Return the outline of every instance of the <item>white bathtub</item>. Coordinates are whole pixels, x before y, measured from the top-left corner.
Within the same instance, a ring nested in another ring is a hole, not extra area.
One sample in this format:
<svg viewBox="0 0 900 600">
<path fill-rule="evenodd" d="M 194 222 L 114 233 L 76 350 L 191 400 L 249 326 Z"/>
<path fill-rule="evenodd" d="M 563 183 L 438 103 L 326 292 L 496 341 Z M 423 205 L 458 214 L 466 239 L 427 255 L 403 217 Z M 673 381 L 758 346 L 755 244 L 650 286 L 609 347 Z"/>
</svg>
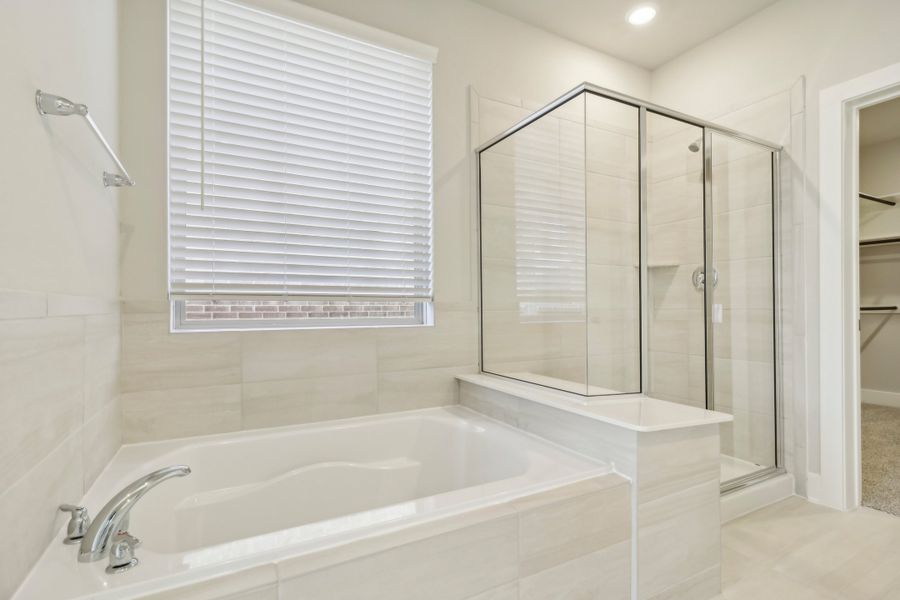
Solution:
<svg viewBox="0 0 900 600">
<path fill-rule="evenodd" d="M 19 600 L 67 598 L 125 598 L 331 546 L 415 523 L 476 508 L 609 472 L 609 468 L 461 407 L 453 407 L 383 415 L 275 429 L 124 446 L 83 499 L 92 515 L 123 486 L 142 475 L 169 464 L 188 464 L 193 474 L 163 482 L 142 499 L 132 512 L 130 531 L 144 542 L 137 552 L 141 565 L 125 573 L 106 575 L 105 562 L 77 563 L 77 546 L 62 545 L 62 529 L 15 597 Z"/>
</svg>

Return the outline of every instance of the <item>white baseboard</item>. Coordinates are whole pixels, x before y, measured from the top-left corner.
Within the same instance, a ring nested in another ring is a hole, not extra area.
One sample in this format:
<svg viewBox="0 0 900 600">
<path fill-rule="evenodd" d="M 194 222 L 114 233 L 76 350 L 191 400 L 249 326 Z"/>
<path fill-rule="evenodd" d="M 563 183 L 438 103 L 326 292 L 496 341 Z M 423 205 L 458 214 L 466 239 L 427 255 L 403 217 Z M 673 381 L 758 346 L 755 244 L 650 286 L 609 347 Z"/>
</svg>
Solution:
<svg viewBox="0 0 900 600">
<path fill-rule="evenodd" d="M 863 404 L 870 404 L 898 408 L 900 408 L 900 393 L 869 389 L 861 389 L 861 400 Z"/>
<path fill-rule="evenodd" d="M 736 491 L 725 494 L 721 498 L 721 523 L 725 523 L 787 498 L 794 494 L 794 479 L 792 474 L 785 473 L 757 483 Z"/>
</svg>

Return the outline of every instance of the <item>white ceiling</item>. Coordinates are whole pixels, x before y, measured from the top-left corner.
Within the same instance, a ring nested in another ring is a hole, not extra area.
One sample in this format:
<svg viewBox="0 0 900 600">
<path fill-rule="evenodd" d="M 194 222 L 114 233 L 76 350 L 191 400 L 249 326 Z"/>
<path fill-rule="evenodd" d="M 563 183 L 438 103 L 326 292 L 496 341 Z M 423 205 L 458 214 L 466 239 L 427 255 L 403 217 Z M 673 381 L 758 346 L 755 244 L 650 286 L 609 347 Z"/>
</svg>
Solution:
<svg viewBox="0 0 900 600">
<path fill-rule="evenodd" d="M 900 138 L 900 97 L 862 110 L 860 114 L 860 145 L 863 146 L 883 142 Z"/>
<path fill-rule="evenodd" d="M 649 69 L 655 68 L 734 25 L 777 0 L 658 0 L 646 2 L 642 0 L 474 0 L 478 3 L 576 42 Z M 657 8 L 657 17 L 647 25 L 636 27 L 627 22 L 626 17 L 633 7 L 648 4 Z"/>
</svg>

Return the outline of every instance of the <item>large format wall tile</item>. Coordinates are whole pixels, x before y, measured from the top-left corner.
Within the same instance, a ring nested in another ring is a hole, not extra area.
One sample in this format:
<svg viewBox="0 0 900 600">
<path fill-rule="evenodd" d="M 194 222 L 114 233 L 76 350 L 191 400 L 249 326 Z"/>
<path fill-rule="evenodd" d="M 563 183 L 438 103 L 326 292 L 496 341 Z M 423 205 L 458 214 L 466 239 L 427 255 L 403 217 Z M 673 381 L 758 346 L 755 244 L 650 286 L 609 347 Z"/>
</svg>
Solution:
<svg viewBox="0 0 900 600">
<path fill-rule="evenodd" d="M 519 583 L 519 593 L 518 600 L 607 600 L 631 598 L 631 545 L 627 540 L 617 544 L 578 558 L 524 578 Z"/>
<path fill-rule="evenodd" d="M 240 368 L 245 382 L 253 382 L 333 376 L 375 372 L 375 331 L 357 330 L 335 330 L 248 332 L 240 335 Z"/>
<path fill-rule="evenodd" d="M 375 373 L 366 373 L 312 378 L 254 382 L 244 382 L 241 401 L 242 413 L 242 428 L 249 429 L 344 418 L 371 414 L 377 412 L 377 379 Z"/>
<path fill-rule="evenodd" d="M 6 320 L 0 322 L 0 411 L 3 417 L 0 421 L 0 489 L 5 489 L 25 474 L 83 423 L 84 323 L 80 317 L 65 318 Z"/>
<path fill-rule="evenodd" d="M 519 511 L 519 550 L 520 576 L 524 577 L 550 568 L 627 540 L 630 535 L 629 522 L 608 518 L 612 514 L 623 514 L 628 512 L 630 503 L 629 485 L 623 480 L 601 479 L 588 481 L 532 496 L 512 503 Z"/>
<path fill-rule="evenodd" d="M 362 598 L 392 600 L 451 600 L 462 599 L 516 579 L 518 571 L 517 558 L 517 517 L 513 509 L 489 509 L 494 518 L 406 543 L 299 575 L 291 578 L 292 565 L 279 565 L 282 597 L 310 600 L 356 600 Z"/>
<path fill-rule="evenodd" d="M 64 515 L 57 510 L 60 503 L 76 503 L 83 495 L 81 436 L 77 431 L 66 438 L 37 465 L 13 485 L 0 487 L 0 514 L 8 516 L 4 529 L 7 542 L 15 541 L 10 552 L 3 552 L 0 562 L 0 597 L 9 598 L 19 583 L 33 566 L 65 520 Z"/>
<path fill-rule="evenodd" d="M 444 367 L 385 372 L 378 374 L 377 391 L 378 412 L 382 413 L 450 405 L 457 403 L 457 387 L 455 376 L 461 373 L 478 373 L 478 365 L 474 363 L 470 365 L 458 367 Z"/>
<path fill-rule="evenodd" d="M 233 431 L 241 428 L 241 385 L 221 385 L 214 386 L 122 393 L 122 415 L 125 442 L 135 442 Z"/>
<path fill-rule="evenodd" d="M 157 313 L 153 314 L 123 314 L 121 388 L 123 392 L 171 389 L 241 383 L 240 341 L 236 334 L 216 332 L 212 333 L 169 333 L 169 314 Z"/>
<path fill-rule="evenodd" d="M 441 311 L 435 317 L 435 325 L 431 327 L 387 328 L 377 330 L 377 369 L 379 373 L 401 371 L 416 369 L 471 365 L 477 361 L 477 345 L 476 316 L 474 311 Z"/>
<path fill-rule="evenodd" d="M 627 480 L 615 474 L 607 474 L 482 508 L 396 530 L 302 556 L 285 559 L 277 563 L 280 598 L 324 599 L 419 600 L 424 598 L 442 600 L 557 600 L 562 599 L 625 600 L 631 597 L 630 490 Z"/>
<path fill-rule="evenodd" d="M 127 441 L 158 439 L 353 417 L 375 413 L 456 404 L 455 375 L 472 372 L 477 364 L 477 330 L 474 310 L 438 310 L 434 326 L 367 329 L 345 328 L 284 331 L 170 333 L 166 313 L 129 313 L 123 316 L 123 435 Z"/>
<path fill-rule="evenodd" d="M 119 391 L 120 343 L 121 337 L 120 314 L 114 314 L 86 316 L 85 321 L 84 386 L 84 413 L 86 420 L 103 409 L 116 399 Z"/>
</svg>

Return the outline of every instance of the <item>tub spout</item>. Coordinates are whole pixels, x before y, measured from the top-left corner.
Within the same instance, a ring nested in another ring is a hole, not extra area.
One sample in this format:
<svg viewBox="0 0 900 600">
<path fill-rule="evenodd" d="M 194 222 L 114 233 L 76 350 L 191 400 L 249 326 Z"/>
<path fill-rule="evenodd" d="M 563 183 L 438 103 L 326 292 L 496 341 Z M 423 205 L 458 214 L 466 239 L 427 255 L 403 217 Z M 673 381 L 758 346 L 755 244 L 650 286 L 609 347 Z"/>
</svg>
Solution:
<svg viewBox="0 0 900 600">
<path fill-rule="evenodd" d="M 89 526 L 81 542 L 78 560 L 82 562 L 89 562 L 98 560 L 109 555 L 111 546 L 123 541 L 127 542 L 131 551 L 137 546 L 138 541 L 126 533 L 129 513 L 135 504 L 151 489 L 165 480 L 190 474 L 191 470 L 187 465 L 176 465 L 157 470 L 140 478 L 124 488 L 103 507 Z M 131 565 L 136 564 L 136 559 L 130 556 Z"/>
</svg>

